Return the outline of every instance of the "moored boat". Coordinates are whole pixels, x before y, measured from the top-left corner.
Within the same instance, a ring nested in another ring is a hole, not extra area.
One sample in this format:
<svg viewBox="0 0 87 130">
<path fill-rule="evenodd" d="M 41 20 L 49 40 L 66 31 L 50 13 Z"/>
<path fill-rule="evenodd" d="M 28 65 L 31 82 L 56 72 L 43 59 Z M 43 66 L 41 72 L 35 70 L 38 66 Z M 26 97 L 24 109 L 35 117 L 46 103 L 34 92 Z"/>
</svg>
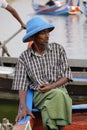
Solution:
<svg viewBox="0 0 87 130">
<path fill-rule="evenodd" d="M 81 96 L 86 96 L 87 94 L 87 60 L 68 59 L 70 67 L 72 71 L 73 75 L 73 82 L 72 82 L 68 85 L 66 86 L 69 93 L 72 97 L 72 98 L 75 97 L 73 100 L 75 105 L 76 103 L 76 101 L 77 103 L 79 99 L 80 100 L 84 103 L 86 102 L 83 102 L 84 98 L 82 97 L 83 98 L 79 98 Z M 0 98 L 9 99 L 9 98 L 11 99 L 15 98 L 13 99 L 18 99 L 18 96 L 15 94 L 17 93 L 15 90 L 15 92 L 11 90 L 11 88 L 14 72 L 14 68 L 17 61 L 17 58 L 5 57 L 1 57 L 3 66 L 0 66 Z M 8 92 L 12 94 L 8 96 L 6 93 L 8 93 Z M 76 96 L 80 96 L 77 98 L 76 97 Z"/>
<path fill-rule="evenodd" d="M 30 110 L 33 112 L 36 118 L 35 119 L 31 118 L 28 114 L 25 119 L 21 119 L 16 125 L 15 123 L 13 130 L 43 130 L 41 115 L 40 111 L 38 109 L 34 108 L 33 107 L 33 92 L 32 90 L 28 90 L 27 93 L 26 101 L 27 105 L 27 106 L 29 109 Z M 86 130 L 87 126 L 87 124 L 83 122 L 84 119 L 86 122 L 87 110 L 87 104 L 81 104 L 79 105 L 72 105 L 72 113 L 73 111 L 72 116 L 72 118 L 73 120 L 71 125 L 70 126 L 66 126 L 65 130 L 75 130 L 77 129 L 82 130 L 82 129 Z M 84 125 L 82 124 L 84 123 Z M 78 118 L 79 117 L 81 118 Z"/>
<path fill-rule="evenodd" d="M 86 124 L 87 120 L 87 104 L 83 105 L 84 106 L 80 105 L 83 107 L 84 107 L 85 105 L 86 109 L 79 110 L 81 109 L 73 111 L 72 114 L 72 124 L 68 126 L 65 127 L 65 130 L 87 130 L 87 122 Z M 21 124 L 15 124 L 13 128 L 13 130 L 45 130 L 43 128 L 41 116 L 40 112 L 33 112 L 35 116 L 35 117 L 34 121 L 31 117 L 30 119 L 27 123 Z M 77 105 L 77 109 L 78 108 L 81 106 L 79 105 Z"/>
<path fill-rule="evenodd" d="M 87 17 L 87 0 L 83 0 L 83 10 L 86 17 Z"/>
<path fill-rule="evenodd" d="M 68 2 L 67 3 L 63 3 L 62 5 L 62 3 L 58 6 L 59 5 L 46 6 L 48 5 L 38 4 L 40 3 L 33 1 L 35 0 L 32 0 L 32 5 L 34 10 L 36 14 L 40 14 L 51 15 L 59 15 L 72 14 L 76 14 L 80 12 L 80 1 L 78 0 L 77 5 L 70 5 L 70 0 L 68 0 Z"/>
<path fill-rule="evenodd" d="M 70 83 L 68 87 L 67 85 L 67 89 L 69 92 L 70 96 L 72 96 L 73 102 L 75 104 L 73 97 L 73 95 L 76 96 L 75 99 L 79 100 L 80 95 L 86 97 L 87 93 L 87 61 L 80 60 L 72 61 L 74 60 L 69 60 L 69 63 L 72 70 L 73 76 L 73 82 Z M 12 67 L 14 65 L 15 66 L 17 59 L 12 58 L 12 62 L 10 57 L 9 59 L 8 57 L 6 58 L 2 58 L 2 61 L 3 65 L 7 65 L 11 67 L 2 66 L 0 68 L 1 69 L 0 73 L 0 89 L 1 93 L 3 91 L 8 98 L 8 95 L 4 92 L 6 92 L 10 91 L 12 94 L 11 86 L 14 73 L 14 67 Z M 34 120 L 28 116 L 27 115 L 26 120 L 21 120 L 18 124 L 14 125 L 14 126 L 13 130 L 43 130 L 41 117 L 40 112 L 36 109 L 32 108 L 32 99 L 33 93 L 29 91 L 29 95 L 28 93 L 27 98 L 29 98 L 30 101 L 28 103 L 30 110 L 32 110 L 35 115 L 35 120 Z M 87 103 L 86 105 L 80 97 L 82 104 L 78 105 L 74 105 L 72 106 L 73 116 L 72 114 L 73 120 L 72 125 L 68 126 L 67 126 L 65 130 L 82 130 L 82 129 L 86 130 L 87 126 L 87 124 L 83 122 L 86 122 L 87 112 Z M 18 100 L 17 93 L 15 93 L 17 98 L 14 98 Z M 3 98 L 5 98 L 4 95 Z M 14 95 L 14 90 L 13 93 Z M 31 98 L 30 96 L 31 94 Z M 11 65 L 12 63 L 12 66 Z M 78 72 L 79 71 L 81 72 Z"/>
</svg>

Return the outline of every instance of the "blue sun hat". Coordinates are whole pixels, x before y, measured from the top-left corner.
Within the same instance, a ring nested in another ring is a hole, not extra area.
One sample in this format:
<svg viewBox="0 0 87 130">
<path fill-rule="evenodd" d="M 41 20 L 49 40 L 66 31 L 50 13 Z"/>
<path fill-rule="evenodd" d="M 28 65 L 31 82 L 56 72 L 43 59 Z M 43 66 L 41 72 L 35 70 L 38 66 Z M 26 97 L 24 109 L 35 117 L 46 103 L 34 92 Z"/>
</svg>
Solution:
<svg viewBox="0 0 87 130">
<path fill-rule="evenodd" d="M 55 27 L 51 24 L 48 23 L 39 17 L 35 17 L 33 18 L 27 22 L 26 29 L 26 34 L 23 38 L 23 42 L 28 42 L 28 39 L 32 36 L 41 31 L 45 29 L 49 29 L 49 32 L 53 30 Z"/>
</svg>

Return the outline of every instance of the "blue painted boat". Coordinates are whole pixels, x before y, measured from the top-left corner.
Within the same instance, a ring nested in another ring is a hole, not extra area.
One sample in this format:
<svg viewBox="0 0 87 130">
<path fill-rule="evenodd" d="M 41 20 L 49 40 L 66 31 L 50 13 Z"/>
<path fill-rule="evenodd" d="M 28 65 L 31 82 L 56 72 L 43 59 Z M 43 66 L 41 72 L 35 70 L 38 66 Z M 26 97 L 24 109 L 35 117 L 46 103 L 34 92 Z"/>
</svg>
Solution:
<svg viewBox="0 0 87 130">
<path fill-rule="evenodd" d="M 87 0 L 84 0 L 83 3 L 83 10 L 86 17 L 87 17 Z"/>
<path fill-rule="evenodd" d="M 51 15 L 59 15 L 72 14 L 76 14 L 80 12 L 80 8 L 79 4 L 80 6 L 80 2 L 81 1 L 77 0 L 77 4 L 75 5 L 71 5 L 70 0 L 67 1 L 69 2 L 65 3 L 64 3 L 58 6 L 56 5 L 49 6 L 45 5 L 39 4 L 33 0 L 32 1 L 32 5 L 34 10 L 36 14 L 40 14 Z"/>
</svg>

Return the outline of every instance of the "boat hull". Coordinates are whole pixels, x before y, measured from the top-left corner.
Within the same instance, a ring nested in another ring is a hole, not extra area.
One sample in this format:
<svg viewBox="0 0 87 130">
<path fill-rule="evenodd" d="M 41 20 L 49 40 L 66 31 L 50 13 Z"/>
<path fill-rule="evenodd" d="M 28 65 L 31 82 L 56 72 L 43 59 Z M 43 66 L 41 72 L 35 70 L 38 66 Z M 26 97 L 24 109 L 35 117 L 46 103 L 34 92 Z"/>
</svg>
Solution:
<svg viewBox="0 0 87 130">
<path fill-rule="evenodd" d="M 66 126 L 65 130 L 87 130 L 87 110 L 85 111 L 73 111 L 72 116 L 72 124 L 68 126 Z M 36 117 L 35 120 L 33 128 L 33 130 L 44 130 L 42 124 L 41 116 L 40 113 L 36 113 L 35 116 Z"/>
<path fill-rule="evenodd" d="M 70 6 L 67 4 L 62 5 L 58 7 L 59 6 L 53 5 L 54 6 L 49 6 L 41 5 L 36 2 L 33 2 L 32 5 L 34 10 L 36 14 L 40 14 L 51 15 L 63 15 L 76 14 L 80 12 L 80 7 L 78 6 Z"/>
</svg>

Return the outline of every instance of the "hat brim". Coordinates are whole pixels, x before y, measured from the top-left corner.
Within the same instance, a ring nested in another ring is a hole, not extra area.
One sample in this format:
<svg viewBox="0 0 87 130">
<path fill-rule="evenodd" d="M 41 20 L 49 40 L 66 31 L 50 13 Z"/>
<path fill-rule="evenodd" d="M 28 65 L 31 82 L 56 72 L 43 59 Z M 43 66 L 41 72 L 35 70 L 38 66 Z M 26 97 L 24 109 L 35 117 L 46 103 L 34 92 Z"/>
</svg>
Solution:
<svg viewBox="0 0 87 130">
<path fill-rule="evenodd" d="M 46 29 L 50 29 L 49 30 L 50 33 L 55 27 L 53 25 L 49 24 L 44 24 L 44 25 L 39 27 L 32 30 L 23 37 L 23 42 L 28 42 L 29 38 L 33 36 L 39 32 Z"/>
</svg>

